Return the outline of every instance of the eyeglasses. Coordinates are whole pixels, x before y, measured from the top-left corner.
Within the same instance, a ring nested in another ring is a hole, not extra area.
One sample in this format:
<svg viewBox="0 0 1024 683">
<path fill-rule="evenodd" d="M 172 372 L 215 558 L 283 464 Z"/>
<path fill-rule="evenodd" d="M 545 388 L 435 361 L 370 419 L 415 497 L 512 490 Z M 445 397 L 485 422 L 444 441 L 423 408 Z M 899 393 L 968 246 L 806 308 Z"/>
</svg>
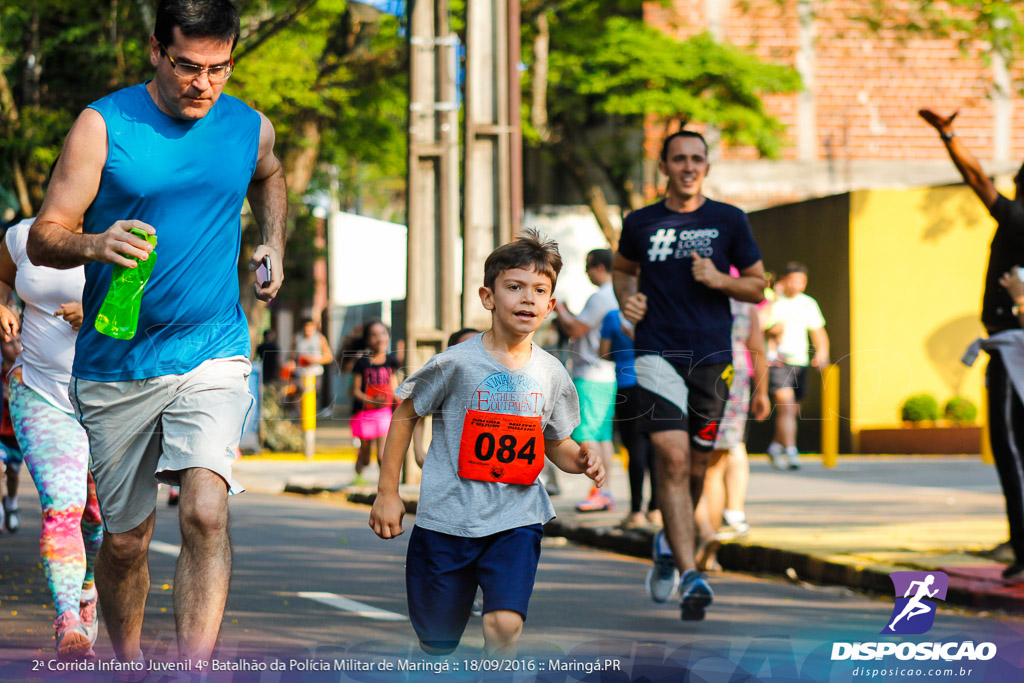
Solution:
<svg viewBox="0 0 1024 683">
<path fill-rule="evenodd" d="M 229 63 L 206 67 L 182 61 L 177 61 L 168 54 L 164 46 L 159 45 L 161 54 L 168 59 L 176 76 L 183 79 L 194 80 L 206 74 L 211 84 L 218 84 L 226 81 L 233 71 L 233 58 Z"/>
</svg>

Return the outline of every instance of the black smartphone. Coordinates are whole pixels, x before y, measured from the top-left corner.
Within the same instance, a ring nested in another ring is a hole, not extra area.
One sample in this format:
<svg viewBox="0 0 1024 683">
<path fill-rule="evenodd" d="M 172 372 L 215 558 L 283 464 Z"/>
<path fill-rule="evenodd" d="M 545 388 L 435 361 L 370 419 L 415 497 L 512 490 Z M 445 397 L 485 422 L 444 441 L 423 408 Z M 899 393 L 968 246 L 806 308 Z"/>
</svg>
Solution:
<svg viewBox="0 0 1024 683">
<path fill-rule="evenodd" d="M 272 275 L 271 260 L 269 256 L 265 256 L 262 260 L 261 265 L 257 268 L 256 273 L 257 283 L 260 288 L 266 288 L 272 282 Z"/>
</svg>

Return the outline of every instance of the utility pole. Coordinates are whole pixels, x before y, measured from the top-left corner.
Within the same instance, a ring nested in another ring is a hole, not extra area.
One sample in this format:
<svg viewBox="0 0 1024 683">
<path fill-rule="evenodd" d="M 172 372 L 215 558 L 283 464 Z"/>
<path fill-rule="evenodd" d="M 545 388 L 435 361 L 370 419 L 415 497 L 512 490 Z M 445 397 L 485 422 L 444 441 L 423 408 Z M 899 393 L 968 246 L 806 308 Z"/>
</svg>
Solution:
<svg viewBox="0 0 1024 683">
<path fill-rule="evenodd" d="M 521 228 L 523 196 L 522 189 L 522 152 L 519 69 L 520 55 L 520 0 L 467 0 L 466 55 L 464 245 L 462 316 L 464 325 L 483 329 L 490 325 L 489 317 L 478 301 L 477 290 L 483 281 L 483 264 L 488 254 L 497 246 L 509 241 Z"/>
<path fill-rule="evenodd" d="M 406 307 L 406 365 L 410 371 L 421 367 L 440 350 L 448 334 L 460 326 L 457 269 L 459 226 L 459 141 L 457 77 L 457 36 L 451 31 L 449 0 L 413 0 L 409 6 L 410 54 L 410 78 L 408 188 L 408 261 Z M 411 451 L 407 453 L 404 479 L 406 483 L 418 483 L 419 473 Z"/>
<path fill-rule="evenodd" d="M 448 334 L 460 326 L 456 262 L 459 231 L 459 139 L 457 81 L 457 37 L 451 30 L 448 0 L 420 0 L 410 4 L 410 60 L 411 64 L 409 129 L 407 332 L 407 367 L 419 368 L 440 349 Z"/>
</svg>

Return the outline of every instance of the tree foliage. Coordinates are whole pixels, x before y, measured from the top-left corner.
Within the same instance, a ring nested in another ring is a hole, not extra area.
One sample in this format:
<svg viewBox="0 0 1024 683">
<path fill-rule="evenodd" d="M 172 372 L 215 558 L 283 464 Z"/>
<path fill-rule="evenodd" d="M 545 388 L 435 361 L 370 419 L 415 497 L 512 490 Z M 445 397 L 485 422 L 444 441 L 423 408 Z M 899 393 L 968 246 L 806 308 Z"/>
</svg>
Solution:
<svg viewBox="0 0 1024 683">
<path fill-rule="evenodd" d="M 263 111 L 276 126 L 278 155 L 284 160 L 296 210 L 300 210 L 301 198 L 327 181 L 317 170 L 321 164 L 358 165 L 377 178 L 404 178 L 406 86 L 404 43 L 397 18 L 384 15 L 363 4 L 341 0 L 239 0 L 243 31 L 235 51 L 236 69 L 224 90 Z M 0 0 L 0 187 L 9 188 L 21 213 L 33 213 L 41 202 L 43 181 L 73 120 L 86 105 L 116 89 L 140 82 L 152 73 L 147 45 L 157 0 Z M 401 183 L 392 181 L 388 192 L 374 198 L 384 208 L 399 196 Z"/>
<path fill-rule="evenodd" d="M 906 0 L 898 4 L 882 0 L 870 0 L 869 10 L 856 17 L 874 32 L 894 30 L 908 37 L 948 37 L 956 40 L 966 55 L 976 41 L 982 41 L 1008 64 L 1020 59 L 1024 47 L 1024 2 L 1019 0 Z"/>
<path fill-rule="evenodd" d="M 765 62 L 734 46 L 716 42 L 706 32 L 681 41 L 643 22 L 642 3 L 636 0 L 563 0 L 524 7 L 524 60 L 529 67 L 524 81 L 525 140 L 548 151 L 577 181 L 610 242 L 616 241 L 607 216 L 608 201 L 602 188 L 613 187 L 612 201 L 624 209 L 635 208 L 644 201 L 636 172 L 642 159 L 643 126 L 649 116 L 718 128 L 727 142 L 751 145 L 767 157 L 779 153 L 782 125 L 765 108 L 761 98 L 768 93 L 791 92 L 800 88 L 799 76 L 789 67 Z"/>
</svg>

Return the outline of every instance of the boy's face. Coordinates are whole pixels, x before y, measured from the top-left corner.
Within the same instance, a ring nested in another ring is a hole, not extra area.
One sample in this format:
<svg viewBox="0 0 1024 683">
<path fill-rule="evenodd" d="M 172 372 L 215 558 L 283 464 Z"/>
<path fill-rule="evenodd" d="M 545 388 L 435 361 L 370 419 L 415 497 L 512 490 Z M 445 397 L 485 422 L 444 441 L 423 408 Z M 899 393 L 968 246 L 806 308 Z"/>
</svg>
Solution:
<svg viewBox="0 0 1024 683">
<path fill-rule="evenodd" d="M 536 331 L 555 306 L 552 283 L 548 276 L 533 270 L 517 268 L 500 272 L 496 279 L 493 291 L 486 287 L 481 287 L 479 292 L 484 308 L 491 311 L 493 325 L 514 334 L 529 334 Z"/>
<path fill-rule="evenodd" d="M 784 294 L 788 297 L 793 297 L 804 292 L 807 285 L 807 276 L 799 272 L 795 272 L 787 275 L 780 281 Z"/>
</svg>

